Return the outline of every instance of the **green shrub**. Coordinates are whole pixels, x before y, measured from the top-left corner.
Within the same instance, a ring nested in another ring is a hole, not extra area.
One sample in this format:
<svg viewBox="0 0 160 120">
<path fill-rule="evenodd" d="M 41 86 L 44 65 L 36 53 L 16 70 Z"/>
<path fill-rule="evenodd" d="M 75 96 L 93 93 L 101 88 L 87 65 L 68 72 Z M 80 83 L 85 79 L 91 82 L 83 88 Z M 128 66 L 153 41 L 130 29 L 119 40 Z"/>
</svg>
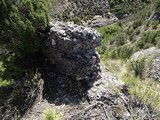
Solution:
<svg viewBox="0 0 160 120">
<path fill-rule="evenodd" d="M 133 52 L 133 48 L 130 46 L 125 45 L 121 47 L 120 46 L 117 50 L 119 59 L 120 58 L 121 59 L 128 59 L 131 55 Z"/>
<path fill-rule="evenodd" d="M 129 27 L 126 31 L 127 36 L 128 35 L 131 35 L 134 31 L 133 27 Z"/>
<path fill-rule="evenodd" d="M 135 60 L 131 61 L 130 62 L 130 69 L 134 71 L 136 78 L 138 75 L 141 79 L 142 78 L 145 67 L 145 58 L 140 58 L 142 59 L 138 59 L 134 61 Z"/>
<path fill-rule="evenodd" d="M 102 43 L 100 47 L 98 47 L 98 50 L 100 54 L 104 54 L 105 53 L 107 44 L 109 44 L 111 39 L 115 36 L 114 35 L 121 31 L 122 29 L 119 25 L 115 24 L 108 26 L 106 26 L 102 27 L 97 30 L 101 33 L 102 39 Z"/>
<path fill-rule="evenodd" d="M 115 96 L 116 96 L 120 95 L 121 91 L 120 88 L 118 88 L 115 84 L 111 83 L 109 83 L 109 87 L 112 91 L 113 90 Z"/>
<path fill-rule="evenodd" d="M 29 55 L 38 51 L 39 49 L 40 44 L 40 40 L 37 35 L 37 30 L 40 29 L 41 29 L 48 25 L 49 19 L 47 11 L 47 4 L 48 4 L 46 0 L 18 0 L 20 1 L 12 0 L 2 0 L 0 9 L 1 19 L 0 23 L 1 25 L 1 40 L 7 42 L 5 43 L 10 44 L 10 49 L 17 53 L 17 54 L 24 55 Z"/>
<path fill-rule="evenodd" d="M 146 28 L 150 26 L 150 20 L 146 20 L 145 24 L 146 26 Z"/>
<path fill-rule="evenodd" d="M 3 79 L 3 76 L 6 70 L 6 67 L 5 69 L 4 65 L 2 61 L 0 61 L 0 87 L 5 86 L 6 86 L 11 83 L 9 82 L 11 81 Z"/>
<path fill-rule="evenodd" d="M 74 21 L 75 24 L 79 24 L 80 26 L 81 20 L 81 19 L 77 17 L 75 17 L 71 18 L 71 21 Z"/>
<path fill-rule="evenodd" d="M 160 24 L 159 20 L 156 21 L 156 20 L 152 22 L 152 27 L 153 29 L 157 29 L 159 24 Z"/>
<path fill-rule="evenodd" d="M 70 19 L 70 17 L 68 13 L 67 12 L 63 12 L 62 17 L 63 21 L 68 21 L 66 20 Z"/>
<path fill-rule="evenodd" d="M 143 23 L 142 19 L 141 19 L 134 21 L 133 25 L 132 23 L 133 29 L 135 29 L 142 25 Z"/>
<path fill-rule="evenodd" d="M 155 38 L 156 44 L 157 47 L 160 48 L 160 36 Z"/>
<path fill-rule="evenodd" d="M 56 111 L 52 109 L 46 109 L 44 112 L 44 116 L 45 120 L 61 120 L 61 114 L 60 113 L 56 113 Z"/>
<path fill-rule="evenodd" d="M 141 0 L 143 1 L 136 0 L 132 1 L 134 0 L 118 0 L 120 1 L 116 0 L 109 0 L 111 12 L 116 13 L 114 14 L 118 14 L 129 13 L 127 12 L 131 13 L 135 13 L 141 9 L 142 9 L 147 5 L 152 2 L 149 0 Z"/>
<path fill-rule="evenodd" d="M 126 42 L 125 34 L 123 33 L 121 33 L 119 34 L 115 37 L 110 40 L 110 44 L 114 44 L 114 42 L 116 46 L 121 46 L 125 44 Z"/>
<path fill-rule="evenodd" d="M 135 34 L 138 35 L 139 35 L 141 31 L 139 30 L 141 29 L 136 29 Z"/>
</svg>

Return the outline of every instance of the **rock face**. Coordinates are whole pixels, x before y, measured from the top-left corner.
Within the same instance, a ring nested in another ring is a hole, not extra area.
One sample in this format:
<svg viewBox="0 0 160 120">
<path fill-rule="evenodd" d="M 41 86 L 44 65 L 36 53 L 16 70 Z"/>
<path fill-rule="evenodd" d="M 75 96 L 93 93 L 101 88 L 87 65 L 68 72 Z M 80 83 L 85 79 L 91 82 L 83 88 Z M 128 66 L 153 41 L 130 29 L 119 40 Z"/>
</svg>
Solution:
<svg viewBox="0 0 160 120">
<path fill-rule="evenodd" d="M 160 52 L 159 54 L 152 62 L 148 69 L 148 76 L 156 80 L 160 83 Z"/>
<path fill-rule="evenodd" d="M 131 59 L 132 62 L 134 60 L 135 61 L 137 60 L 145 57 L 147 59 L 146 63 L 146 67 L 145 72 L 146 73 L 148 77 L 153 78 L 153 79 L 159 81 L 160 83 L 160 49 L 156 49 L 155 47 L 151 47 L 151 48 L 139 51 L 133 54 L 130 59 Z"/>
<path fill-rule="evenodd" d="M 99 15 L 94 17 L 91 21 L 90 19 L 90 22 L 88 24 L 89 27 L 100 27 L 105 25 L 109 25 L 119 20 L 118 19 L 118 18 L 111 13 L 108 13 L 108 17 L 107 18 L 105 17 L 99 16 Z"/>
<path fill-rule="evenodd" d="M 142 58 L 147 57 L 145 58 L 151 59 L 155 58 L 159 53 L 160 55 L 160 49 L 156 49 L 155 47 L 153 47 L 143 50 L 137 52 L 132 55 L 130 59 L 133 60 L 141 59 Z"/>
<path fill-rule="evenodd" d="M 160 20 L 160 13 L 159 12 L 155 12 L 151 17 L 151 19 L 156 20 Z"/>
<path fill-rule="evenodd" d="M 72 78 L 76 80 L 82 80 L 89 81 L 98 78 L 99 64 L 100 61 L 97 53 L 96 52 L 95 48 L 100 45 L 101 41 L 101 38 L 99 33 L 95 30 L 86 27 L 78 26 L 72 23 L 68 23 L 56 22 L 51 24 L 51 28 L 48 34 L 49 34 L 49 39 L 45 41 L 45 45 L 43 49 L 45 57 L 46 56 L 47 56 L 51 63 L 55 65 L 57 73 L 58 72 L 59 72 L 64 75 L 69 76 L 72 80 Z"/>
</svg>

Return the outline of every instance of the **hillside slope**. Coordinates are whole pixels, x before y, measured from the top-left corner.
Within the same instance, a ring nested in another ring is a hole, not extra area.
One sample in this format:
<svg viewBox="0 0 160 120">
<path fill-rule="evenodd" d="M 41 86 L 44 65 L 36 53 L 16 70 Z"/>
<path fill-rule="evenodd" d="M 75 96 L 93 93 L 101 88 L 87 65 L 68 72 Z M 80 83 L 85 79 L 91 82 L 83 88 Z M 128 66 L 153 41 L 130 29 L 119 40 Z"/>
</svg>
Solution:
<svg viewBox="0 0 160 120">
<path fill-rule="evenodd" d="M 67 0 L 62 2 L 61 0 L 57 0 L 56 2 L 54 1 L 52 5 L 51 3 L 50 9 L 50 13 L 53 18 L 57 18 L 59 20 L 63 20 L 65 21 L 72 20 L 77 23 L 80 23 L 80 21 L 85 20 L 83 21 L 89 20 L 95 16 L 98 15 L 100 15 L 106 18 L 109 17 L 109 12 L 110 12 L 114 14 L 119 18 L 124 18 L 132 14 L 133 14 L 142 9 L 146 6 L 151 3 L 150 0 L 124 0 L 126 1 L 120 0 L 86 0 L 88 1 L 80 0 Z M 51 0 L 50 0 L 51 2 L 53 1 Z M 54 8 L 53 6 L 54 3 Z"/>
<path fill-rule="evenodd" d="M 2 29 L 0 33 L 2 33 L 0 43 L 0 119 L 5 120 L 51 120 L 55 118 L 58 120 L 62 119 L 66 120 L 103 119 L 115 120 L 124 119 L 142 120 L 147 119 L 159 120 L 160 116 L 160 0 L 67 0 L 48 0 L 49 2 L 42 0 L 38 2 L 30 0 L 19 2 L 11 0 L 2 0 L 2 7 L 0 8 L 2 13 Z M 49 26 L 49 18 L 48 13 L 52 20 Z M 84 27 L 80 25 L 88 26 L 93 28 Z"/>
</svg>

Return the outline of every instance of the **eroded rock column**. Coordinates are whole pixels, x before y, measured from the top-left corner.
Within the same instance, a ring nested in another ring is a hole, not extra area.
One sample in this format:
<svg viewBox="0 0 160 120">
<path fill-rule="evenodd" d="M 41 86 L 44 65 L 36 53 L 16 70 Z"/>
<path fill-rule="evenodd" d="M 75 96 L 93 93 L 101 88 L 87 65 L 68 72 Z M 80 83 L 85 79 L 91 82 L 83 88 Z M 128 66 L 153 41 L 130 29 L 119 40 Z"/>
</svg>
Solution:
<svg viewBox="0 0 160 120">
<path fill-rule="evenodd" d="M 49 39 L 45 41 L 45 46 L 43 49 L 45 56 L 47 56 L 51 63 L 56 65 L 56 71 L 59 72 L 76 80 L 84 80 L 88 81 L 96 79 L 98 77 L 98 73 L 100 70 L 99 64 L 100 62 L 98 55 L 95 49 L 96 47 L 100 45 L 101 41 L 101 39 L 100 35 L 96 30 L 85 27 L 79 26 L 72 23 L 68 23 L 56 22 L 51 24 L 51 28 L 48 34 L 49 34 Z"/>
</svg>

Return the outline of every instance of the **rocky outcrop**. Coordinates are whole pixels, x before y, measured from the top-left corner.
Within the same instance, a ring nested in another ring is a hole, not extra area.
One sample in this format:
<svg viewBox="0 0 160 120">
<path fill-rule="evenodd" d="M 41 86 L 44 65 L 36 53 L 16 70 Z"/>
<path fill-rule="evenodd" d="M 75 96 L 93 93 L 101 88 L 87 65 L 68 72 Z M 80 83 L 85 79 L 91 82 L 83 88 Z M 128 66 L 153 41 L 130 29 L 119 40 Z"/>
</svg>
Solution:
<svg viewBox="0 0 160 120">
<path fill-rule="evenodd" d="M 89 20 L 88 25 L 90 27 L 100 27 L 105 25 L 109 25 L 119 20 L 118 19 L 118 18 L 111 13 L 108 13 L 108 17 L 97 16 L 96 15 L 93 19 Z"/>
<path fill-rule="evenodd" d="M 61 3 L 61 4 L 57 6 L 55 6 L 55 8 L 50 7 L 52 8 L 50 9 L 54 9 L 56 10 L 52 12 L 55 13 L 56 16 L 54 17 L 59 16 L 59 19 L 62 14 L 62 18 L 64 14 L 68 15 L 68 17 L 78 17 L 82 19 L 85 18 L 87 19 L 87 16 L 92 16 L 96 15 L 107 16 L 107 11 L 110 7 L 110 5 L 108 1 L 109 0 L 67 0 L 62 2 Z"/>
<path fill-rule="evenodd" d="M 131 13 L 121 13 L 114 15 L 119 19 L 124 19 L 132 15 Z"/>
<path fill-rule="evenodd" d="M 45 71 L 45 75 L 42 75 L 46 85 L 46 81 L 51 81 L 52 84 L 48 84 L 47 88 L 53 88 L 53 94 L 46 97 L 48 99 L 42 101 L 41 104 L 36 104 L 24 120 L 32 120 L 34 119 L 43 120 L 43 114 L 45 109 L 49 107 L 53 108 L 62 113 L 62 120 L 117 120 L 144 119 L 152 119 L 156 120 L 156 113 L 149 108 L 149 107 L 145 105 L 139 100 L 135 97 L 129 95 L 128 89 L 120 79 L 114 74 L 110 73 L 108 69 L 103 65 L 99 63 L 99 58 L 96 52 L 95 48 L 100 44 L 101 40 L 99 33 L 92 29 L 76 25 L 72 23 L 66 23 L 56 22 L 51 24 L 51 28 L 48 34 L 48 39 L 45 40 L 45 44 L 43 47 L 43 52 L 44 54 L 54 66 L 54 68 L 50 67 L 51 65 L 50 63 L 46 68 L 51 68 L 50 71 L 48 69 Z M 71 78 L 78 82 L 76 83 L 70 83 L 69 85 L 78 89 L 78 83 L 80 80 L 88 81 L 88 84 L 82 84 L 88 89 L 78 92 L 81 94 L 73 94 L 65 89 L 67 79 L 69 82 Z M 98 72 L 101 70 L 100 74 Z M 97 80 L 93 82 L 92 80 Z M 98 78 L 96 77 L 101 76 Z"/>
<path fill-rule="evenodd" d="M 145 49 L 137 52 L 132 55 L 130 59 L 136 61 L 134 60 L 140 59 L 146 57 L 148 59 L 154 59 L 159 53 L 160 55 L 160 49 L 154 48 L 156 47 L 150 47 L 152 48 Z"/>
<path fill-rule="evenodd" d="M 145 67 L 146 65 L 145 72 L 146 73 L 148 77 L 152 78 L 160 82 L 160 49 L 154 48 L 156 47 L 151 47 L 151 48 L 139 51 L 133 54 L 130 59 L 132 60 L 130 61 L 135 61 L 139 59 L 145 58 L 146 60 Z"/>
<path fill-rule="evenodd" d="M 160 84 L 160 52 L 159 54 L 156 58 L 152 60 L 152 62 L 148 68 L 148 72 L 147 70 L 148 73 L 148 76 L 152 78 L 157 81 L 159 81 Z"/>
<path fill-rule="evenodd" d="M 88 1 L 82 0 L 66 0 L 68 1 L 59 2 L 56 4 L 58 5 L 53 8 L 53 6 L 51 6 L 51 14 L 53 14 L 53 19 L 61 21 L 73 21 L 77 24 L 81 24 L 85 26 L 94 27 L 99 27 L 105 25 L 111 24 L 117 21 L 118 19 L 116 16 L 109 12 L 110 6 L 108 0 L 86 0 Z M 97 16 L 101 16 L 102 17 L 97 17 Z M 53 9 L 55 10 L 52 10 Z"/>
<path fill-rule="evenodd" d="M 124 83 L 113 74 L 108 71 L 104 66 L 101 66 L 101 75 L 100 73 L 101 78 L 94 82 L 92 87 L 86 91 L 86 95 L 82 98 L 78 95 L 72 95 L 72 96 L 67 93 L 63 93 L 62 91 L 62 87 L 58 89 L 60 91 L 53 94 L 59 94 L 54 101 L 53 97 L 52 95 L 52 99 L 47 100 L 45 99 L 39 104 L 34 105 L 32 110 L 30 111 L 28 115 L 23 118 L 22 120 L 43 120 L 44 118 L 44 110 L 48 109 L 55 110 L 58 112 L 60 112 L 62 116 L 61 120 L 123 120 L 138 119 L 142 120 L 145 119 L 149 120 L 151 119 L 158 120 L 155 112 L 149 109 L 149 107 L 145 105 L 139 100 L 134 97 L 129 96 L 128 92 L 127 94 L 127 89 L 128 88 L 124 87 Z M 60 79 L 64 79 L 64 76 L 60 76 L 63 77 Z M 53 80 L 56 79 L 54 76 Z"/>
<path fill-rule="evenodd" d="M 130 97 L 127 93 L 127 88 L 124 87 L 124 83 L 114 75 L 108 71 L 102 66 L 101 69 L 102 70 L 101 74 L 101 78 L 96 81 L 91 88 L 91 89 L 88 90 L 86 95 L 87 99 L 86 101 L 82 102 L 81 102 L 74 108 L 68 110 L 64 112 L 64 116 L 63 116 L 62 120 L 128 120 L 133 119 L 133 115 L 135 119 L 141 119 L 139 120 L 146 119 L 154 119 L 156 120 L 156 116 L 153 115 L 154 113 L 150 111 L 150 109 L 140 101 L 134 97 Z"/>
<path fill-rule="evenodd" d="M 49 59 L 51 63 L 55 65 L 56 72 L 58 72 L 75 80 L 83 80 L 88 81 L 96 79 L 98 77 L 99 67 L 99 63 L 100 61 L 97 53 L 96 52 L 95 48 L 100 45 L 101 41 L 101 37 L 99 33 L 95 30 L 86 27 L 78 26 L 70 22 L 66 23 L 58 22 L 56 22 L 51 24 L 51 28 L 48 34 L 50 38 L 45 41 L 45 45 L 43 48 L 43 52 L 45 56 Z"/>
</svg>

